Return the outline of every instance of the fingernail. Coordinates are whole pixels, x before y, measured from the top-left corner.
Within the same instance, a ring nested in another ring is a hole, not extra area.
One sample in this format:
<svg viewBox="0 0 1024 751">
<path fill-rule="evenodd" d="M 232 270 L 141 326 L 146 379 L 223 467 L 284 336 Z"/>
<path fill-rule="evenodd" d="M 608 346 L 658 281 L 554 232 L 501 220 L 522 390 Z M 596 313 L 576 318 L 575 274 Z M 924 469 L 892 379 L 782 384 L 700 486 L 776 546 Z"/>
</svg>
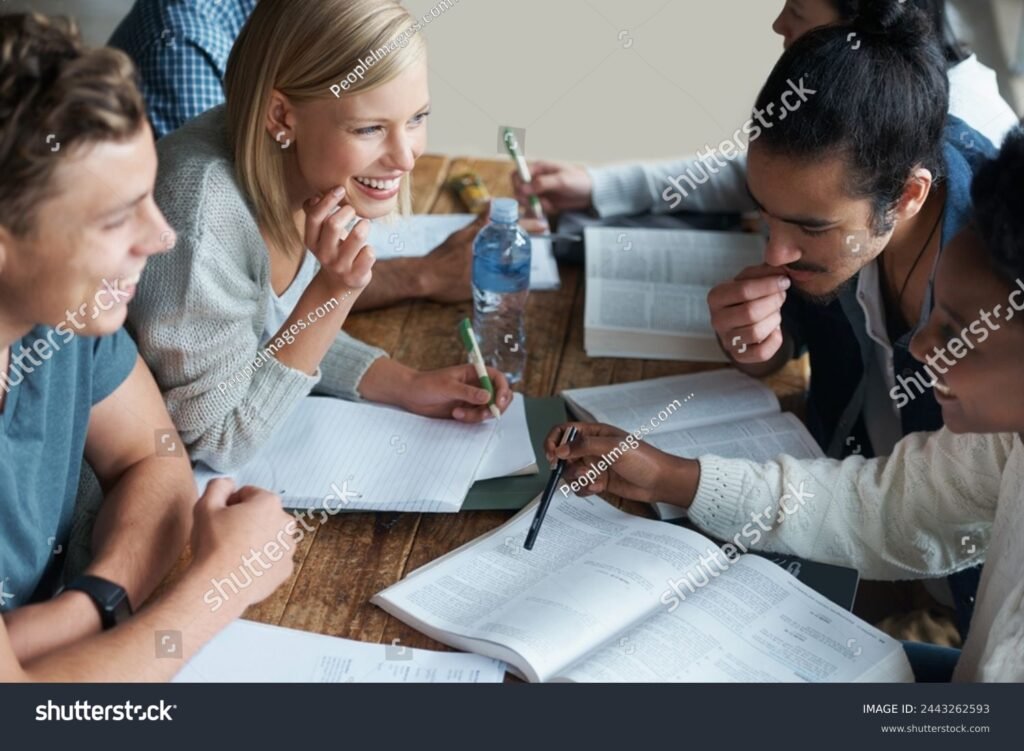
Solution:
<svg viewBox="0 0 1024 751">
<path fill-rule="evenodd" d="M 455 419 L 460 420 L 465 417 L 465 412 L 462 408 L 458 408 L 454 411 L 453 415 Z"/>
<path fill-rule="evenodd" d="M 789 289 L 792 283 L 790 278 L 788 276 L 784 276 L 779 278 L 779 285 L 780 289 L 785 290 Z"/>
<path fill-rule="evenodd" d="M 332 191 L 332 193 L 335 197 L 340 198 L 345 195 L 345 189 L 339 186 Z"/>
</svg>

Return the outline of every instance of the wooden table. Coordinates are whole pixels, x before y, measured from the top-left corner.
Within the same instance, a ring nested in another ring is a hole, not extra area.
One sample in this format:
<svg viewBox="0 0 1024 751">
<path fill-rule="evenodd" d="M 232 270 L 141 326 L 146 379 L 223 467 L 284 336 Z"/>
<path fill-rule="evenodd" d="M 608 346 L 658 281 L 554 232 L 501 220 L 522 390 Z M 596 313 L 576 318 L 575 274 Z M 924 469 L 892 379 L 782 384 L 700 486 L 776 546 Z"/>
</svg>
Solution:
<svg viewBox="0 0 1024 751">
<path fill-rule="evenodd" d="M 335 516 L 306 536 L 296 554 L 295 574 L 272 597 L 245 612 L 246 619 L 374 643 L 393 643 L 435 649 L 447 648 L 402 623 L 368 602 L 372 595 L 401 579 L 404 575 L 509 520 L 511 512 L 466 512 L 458 514 L 416 514 L 366 513 Z M 527 312 L 528 364 L 521 390 L 529 396 L 549 396 L 571 388 L 611 384 L 718 368 L 708 364 L 588 358 L 583 351 L 584 284 L 581 267 L 562 266 L 560 291 L 531 293 Z M 417 302 L 351 317 L 345 329 L 354 336 L 389 352 L 398 361 L 419 369 L 435 369 L 463 362 L 465 355 L 453 333 L 460 319 L 471 314 L 471 304 L 447 305 Z M 420 159 L 414 174 L 414 212 L 442 214 L 466 212 L 455 195 L 443 187 L 447 177 L 468 169 L 479 173 L 495 197 L 511 195 L 509 160 L 469 160 L 427 155 Z M 798 362 L 766 381 L 782 399 L 784 409 L 799 411 L 807 382 L 807 364 Z M 619 502 L 623 509 L 650 516 L 649 508 L 641 504 Z"/>
</svg>

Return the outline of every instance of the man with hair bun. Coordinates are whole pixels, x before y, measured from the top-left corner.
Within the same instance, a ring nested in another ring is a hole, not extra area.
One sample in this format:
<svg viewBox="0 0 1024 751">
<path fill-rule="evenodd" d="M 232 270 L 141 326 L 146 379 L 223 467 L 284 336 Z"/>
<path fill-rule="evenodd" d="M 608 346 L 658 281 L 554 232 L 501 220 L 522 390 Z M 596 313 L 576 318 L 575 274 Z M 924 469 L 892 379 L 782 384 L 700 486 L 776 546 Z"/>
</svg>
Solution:
<svg viewBox="0 0 1024 751">
<path fill-rule="evenodd" d="M 622 456 L 582 494 L 611 493 L 629 500 L 678 504 L 698 528 L 720 539 L 732 539 L 755 511 L 777 513 L 781 488 L 807 485 L 815 491 L 814 503 L 801 507 L 797 523 L 781 522 L 763 536 L 756 548 L 856 568 L 865 579 L 906 580 L 946 575 L 986 561 L 970 631 L 961 650 L 920 643 L 904 643 L 918 681 L 1024 682 L 1024 513 L 1024 317 L 1024 201 L 1024 131 L 1008 135 L 998 158 L 979 167 L 971 189 L 975 209 L 940 257 L 934 283 L 935 303 L 926 322 L 916 331 L 911 347 L 919 361 L 954 337 L 983 310 L 1012 309 L 1001 316 L 999 328 L 952 367 L 937 386 L 945 427 L 935 433 L 914 433 L 901 440 L 888 458 L 803 461 L 784 456 L 766 463 L 706 456 L 696 461 L 674 457 L 646 444 Z M 550 460 L 569 460 L 562 479 L 572 483 L 623 434 L 612 426 L 575 424 L 579 438 L 570 446 L 559 446 L 560 434 L 570 426 L 556 426 L 544 444 Z"/>
</svg>

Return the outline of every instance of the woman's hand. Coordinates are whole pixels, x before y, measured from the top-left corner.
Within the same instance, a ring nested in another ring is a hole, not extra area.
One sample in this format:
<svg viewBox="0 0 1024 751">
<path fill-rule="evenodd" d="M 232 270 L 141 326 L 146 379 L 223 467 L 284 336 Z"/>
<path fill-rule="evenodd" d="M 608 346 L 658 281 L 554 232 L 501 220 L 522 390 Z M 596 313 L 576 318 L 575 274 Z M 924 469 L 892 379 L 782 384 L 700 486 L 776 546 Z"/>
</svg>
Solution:
<svg viewBox="0 0 1024 751">
<path fill-rule="evenodd" d="M 607 491 L 625 499 L 649 503 L 664 502 L 686 508 L 691 504 L 699 482 L 699 464 L 694 461 L 681 459 L 665 453 L 637 439 L 634 435 L 608 425 L 588 423 L 569 423 L 554 428 L 545 440 L 545 452 L 551 465 L 561 458 L 568 460 L 563 476 L 563 482 L 574 483 L 576 495 L 585 496 Z M 571 444 L 560 445 L 562 437 L 571 427 L 576 427 L 577 435 Z M 607 466 L 602 471 L 598 465 L 603 461 Z"/>
<path fill-rule="evenodd" d="M 410 383 L 400 406 L 413 413 L 429 417 L 454 419 L 461 422 L 474 423 L 482 422 L 492 416 L 488 406 L 490 399 L 489 393 L 479 385 L 479 379 L 473 366 L 466 364 L 433 371 L 413 372 Z M 492 368 L 486 368 L 495 392 L 494 403 L 503 414 L 512 402 L 513 395 L 505 375 Z"/>
<path fill-rule="evenodd" d="M 324 195 L 308 200 L 303 206 L 306 216 L 304 239 L 307 248 L 311 250 L 321 265 L 320 273 L 336 290 L 363 290 L 372 280 L 372 268 L 376 260 L 372 248 L 365 242 L 370 230 L 370 222 L 361 219 L 349 232 L 345 229 L 357 217 L 355 211 L 350 205 L 342 205 L 345 195 L 345 189 L 340 187 Z"/>
</svg>

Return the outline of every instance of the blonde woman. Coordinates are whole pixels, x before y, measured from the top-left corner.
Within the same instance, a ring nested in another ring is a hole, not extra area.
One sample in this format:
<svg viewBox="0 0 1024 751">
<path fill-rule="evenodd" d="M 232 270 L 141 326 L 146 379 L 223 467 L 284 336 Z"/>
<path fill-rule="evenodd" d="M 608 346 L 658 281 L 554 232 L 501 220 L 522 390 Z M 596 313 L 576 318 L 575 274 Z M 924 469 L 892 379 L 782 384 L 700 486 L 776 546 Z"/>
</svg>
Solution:
<svg viewBox="0 0 1024 751">
<path fill-rule="evenodd" d="M 372 276 L 374 253 L 366 243 L 369 222 L 409 205 L 409 174 L 425 148 L 429 98 L 425 47 L 407 10 L 391 0 L 261 0 L 238 39 L 229 60 L 225 83 L 227 101 L 160 141 L 156 199 L 178 235 L 176 248 L 150 265 L 129 315 L 141 352 L 156 375 L 175 422 L 192 456 L 223 472 L 236 467 L 251 457 L 302 398 L 312 392 L 390 404 L 418 414 L 472 422 L 487 419 L 489 397 L 468 365 L 420 373 L 389 359 L 385 353 L 338 332 L 347 315 Z M 512 399 L 506 378 L 491 369 L 499 409 L 505 410 Z"/>
</svg>

